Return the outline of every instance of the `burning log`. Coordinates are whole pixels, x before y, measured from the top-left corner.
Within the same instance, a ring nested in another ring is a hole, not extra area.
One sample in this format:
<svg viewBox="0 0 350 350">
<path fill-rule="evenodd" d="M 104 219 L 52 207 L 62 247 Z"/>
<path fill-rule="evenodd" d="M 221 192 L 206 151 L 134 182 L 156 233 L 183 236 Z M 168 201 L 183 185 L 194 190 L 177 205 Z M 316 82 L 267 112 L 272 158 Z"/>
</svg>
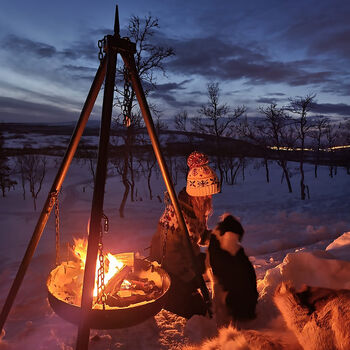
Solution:
<svg viewBox="0 0 350 350">
<path fill-rule="evenodd" d="M 150 292 L 155 288 L 155 284 L 154 281 L 145 279 L 139 280 L 130 279 L 129 281 L 131 285 L 131 287 L 129 288 L 145 291 L 143 292 L 148 293 Z"/>
<path fill-rule="evenodd" d="M 162 289 L 156 286 L 156 285 L 153 281 L 146 278 L 139 278 L 135 275 L 131 273 L 128 278 L 128 285 L 127 289 L 119 289 L 116 294 L 114 292 L 107 294 L 106 305 L 113 307 L 126 307 L 130 305 L 149 301 L 154 300 L 162 293 Z"/>
<path fill-rule="evenodd" d="M 117 307 L 126 307 L 132 304 L 135 304 L 148 301 L 155 300 L 159 297 L 162 291 L 156 287 L 157 288 L 153 291 L 149 293 L 145 294 L 146 293 L 138 294 L 136 290 L 135 292 L 128 296 L 121 296 L 117 294 L 115 295 L 107 295 L 106 303 L 108 306 Z"/>
<path fill-rule="evenodd" d="M 126 307 L 132 304 L 135 304 L 147 300 L 144 295 L 133 294 L 133 295 L 126 297 L 120 297 L 117 295 L 111 296 L 113 295 L 108 295 L 106 301 L 107 305 L 117 307 Z"/>
<path fill-rule="evenodd" d="M 123 282 L 127 277 L 132 270 L 132 267 L 126 265 L 121 269 L 109 280 L 107 285 L 105 287 L 105 294 L 109 295 L 107 294 L 113 295 L 117 294 L 120 289 L 121 285 Z"/>
</svg>

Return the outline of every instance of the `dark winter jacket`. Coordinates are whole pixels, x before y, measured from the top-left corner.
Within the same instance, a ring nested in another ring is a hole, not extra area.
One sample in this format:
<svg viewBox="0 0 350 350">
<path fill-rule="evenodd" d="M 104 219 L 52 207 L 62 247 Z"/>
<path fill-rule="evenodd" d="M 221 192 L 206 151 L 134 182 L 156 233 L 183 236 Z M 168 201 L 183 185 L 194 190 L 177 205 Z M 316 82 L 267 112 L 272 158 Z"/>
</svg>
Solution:
<svg viewBox="0 0 350 350">
<path fill-rule="evenodd" d="M 159 221 L 156 233 L 152 236 L 150 256 L 150 261 L 158 261 L 169 274 L 171 278 L 171 286 L 168 293 L 167 302 L 163 308 L 186 318 L 190 318 L 193 314 L 205 315 L 207 311 L 206 305 L 197 290 L 198 287 L 195 279 L 196 275 L 187 245 L 185 233 L 180 230 L 174 208 L 172 204 L 168 202 L 164 212 Z M 181 198 L 180 205 L 192 244 L 192 248 L 195 255 L 198 259 L 199 264 L 201 260 L 204 266 L 204 260 L 200 258 L 198 240 L 206 228 L 203 224 L 199 222 L 189 204 L 186 200 L 186 194 L 182 191 L 179 196 Z"/>
<path fill-rule="evenodd" d="M 178 277 L 181 281 L 188 282 L 195 278 L 195 273 L 187 246 L 185 233 L 180 230 L 174 208 L 171 203 L 167 203 L 165 210 L 159 221 L 156 233 L 152 236 L 150 258 L 153 261 L 158 261 L 167 272 Z M 180 206 L 190 237 L 192 244 L 192 248 L 196 256 L 199 256 L 199 246 L 197 242 L 206 228 L 196 217 L 193 210 L 187 202 L 180 201 Z M 179 196 L 182 200 L 186 197 L 182 190 Z"/>
</svg>

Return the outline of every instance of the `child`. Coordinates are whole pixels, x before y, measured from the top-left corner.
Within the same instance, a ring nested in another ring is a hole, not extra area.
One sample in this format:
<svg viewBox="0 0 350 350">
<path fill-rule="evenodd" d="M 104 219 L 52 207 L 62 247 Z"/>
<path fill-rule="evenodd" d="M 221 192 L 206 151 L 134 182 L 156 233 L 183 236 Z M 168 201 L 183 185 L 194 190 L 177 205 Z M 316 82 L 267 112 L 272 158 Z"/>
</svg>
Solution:
<svg viewBox="0 0 350 350">
<path fill-rule="evenodd" d="M 206 311 L 206 306 L 198 290 L 195 278 L 196 274 L 187 248 L 185 232 L 180 230 L 177 218 L 172 204 L 168 199 L 165 210 L 159 221 L 157 230 L 152 239 L 151 246 L 150 259 L 158 261 L 171 277 L 171 286 L 168 295 L 168 301 L 164 308 L 183 317 L 190 318 L 193 314 L 205 315 Z M 187 160 L 187 163 L 190 169 L 187 178 L 187 183 L 186 188 L 181 191 L 178 196 L 179 203 L 188 231 L 191 241 L 193 250 L 198 259 L 200 265 L 200 253 L 198 243 L 207 232 L 207 220 L 212 211 L 212 195 L 220 191 L 220 185 L 217 177 L 214 171 L 208 164 L 209 160 L 205 154 L 196 151 L 191 153 Z"/>
</svg>

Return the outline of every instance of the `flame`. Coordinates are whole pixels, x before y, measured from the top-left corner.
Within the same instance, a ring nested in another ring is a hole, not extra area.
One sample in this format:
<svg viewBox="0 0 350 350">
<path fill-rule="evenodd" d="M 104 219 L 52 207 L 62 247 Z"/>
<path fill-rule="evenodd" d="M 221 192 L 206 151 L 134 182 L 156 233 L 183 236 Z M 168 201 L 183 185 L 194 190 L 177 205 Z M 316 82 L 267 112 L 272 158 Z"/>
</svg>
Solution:
<svg viewBox="0 0 350 350">
<path fill-rule="evenodd" d="M 108 281 L 121 269 L 123 268 L 124 264 L 122 261 L 118 260 L 115 256 L 110 253 L 105 255 L 105 265 L 104 284 L 107 285 Z M 80 239 L 82 238 L 76 239 L 74 237 L 74 241 L 73 252 L 76 257 L 80 259 L 80 266 L 81 270 L 85 270 L 85 264 L 87 252 L 87 238 Z M 95 284 L 93 294 L 94 297 L 97 297 L 98 291 L 98 284 L 97 280 L 98 276 L 98 270 L 100 267 L 100 262 L 97 257 L 95 276 Z M 122 282 L 126 283 L 127 281 Z"/>
<path fill-rule="evenodd" d="M 127 280 L 124 280 L 122 284 L 121 283 L 121 288 L 119 289 L 130 289 L 132 285 L 132 283 Z"/>
</svg>

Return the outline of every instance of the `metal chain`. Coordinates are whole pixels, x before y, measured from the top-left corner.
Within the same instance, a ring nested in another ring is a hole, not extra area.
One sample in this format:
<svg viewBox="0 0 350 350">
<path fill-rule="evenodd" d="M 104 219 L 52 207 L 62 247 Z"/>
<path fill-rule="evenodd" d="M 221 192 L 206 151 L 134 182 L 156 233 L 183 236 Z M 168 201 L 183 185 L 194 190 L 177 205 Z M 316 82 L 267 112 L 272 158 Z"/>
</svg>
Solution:
<svg viewBox="0 0 350 350">
<path fill-rule="evenodd" d="M 99 264 L 97 282 L 97 290 L 98 294 L 97 301 L 98 303 L 102 304 L 104 310 L 105 310 L 106 300 L 107 300 L 107 296 L 105 293 L 105 280 L 104 282 L 105 274 L 105 258 L 103 252 L 103 244 L 102 240 L 103 236 L 103 233 L 108 231 L 108 220 L 107 216 L 103 214 L 103 226 L 101 227 L 99 240 L 98 251 L 98 256 Z"/>
<path fill-rule="evenodd" d="M 99 49 L 98 58 L 100 62 L 101 63 L 104 57 L 104 53 L 107 40 L 107 36 L 104 36 L 104 38 L 100 40 L 98 40 L 98 47 Z"/>
<path fill-rule="evenodd" d="M 124 99 L 122 108 L 123 110 L 123 125 L 127 127 L 131 126 L 131 115 L 130 117 L 128 108 L 131 102 L 130 99 L 130 80 L 129 73 L 128 69 L 124 66 L 123 72 L 124 76 L 124 96 L 123 94 Z"/>
<path fill-rule="evenodd" d="M 102 232 L 101 230 L 100 241 L 98 247 L 98 254 L 99 266 L 98 270 L 97 289 L 98 294 L 97 301 L 97 302 L 103 305 L 103 309 L 105 309 L 106 299 L 107 297 L 105 293 L 105 283 L 104 279 L 105 275 L 104 268 L 105 263 L 104 259 L 103 250 L 102 236 Z"/>
<path fill-rule="evenodd" d="M 56 258 L 56 265 L 57 267 L 60 263 L 60 232 L 59 211 L 59 201 L 58 196 L 59 192 L 58 191 L 54 191 L 50 193 L 50 201 L 49 205 L 50 211 L 54 205 L 55 207 L 55 238 Z"/>
<path fill-rule="evenodd" d="M 166 222 L 163 227 L 165 228 L 165 236 L 163 242 L 162 250 L 161 265 L 162 266 L 165 259 L 166 251 L 167 238 L 169 229 L 169 222 Z M 164 193 L 164 202 L 166 206 L 166 209 L 164 210 L 168 210 L 169 206 L 172 205 L 171 202 L 169 194 L 166 190 Z"/>
<path fill-rule="evenodd" d="M 165 259 L 166 251 L 167 238 L 169 227 L 168 223 L 165 227 L 165 236 L 163 241 L 162 254 L 161 261 L 161 265 L 162 267 Z"/>
<path fill-rule="evenodd" d="M 56 250 L 56 265 L 57 267 L 60 263 L 60 222 L 59 207 L 59 203 L 58 192 L 56 196 L 55 209 L 55 232 Z"/>
<path fill-rule="evenodd" d="M 48 210 L 51 211 L 53 206 L 55 205 L 56 200 L 58 193 L 57 191 L 52 191 L 54 192 L 50 192 L 50 199 L 49 206 Z"/>
</svg>

